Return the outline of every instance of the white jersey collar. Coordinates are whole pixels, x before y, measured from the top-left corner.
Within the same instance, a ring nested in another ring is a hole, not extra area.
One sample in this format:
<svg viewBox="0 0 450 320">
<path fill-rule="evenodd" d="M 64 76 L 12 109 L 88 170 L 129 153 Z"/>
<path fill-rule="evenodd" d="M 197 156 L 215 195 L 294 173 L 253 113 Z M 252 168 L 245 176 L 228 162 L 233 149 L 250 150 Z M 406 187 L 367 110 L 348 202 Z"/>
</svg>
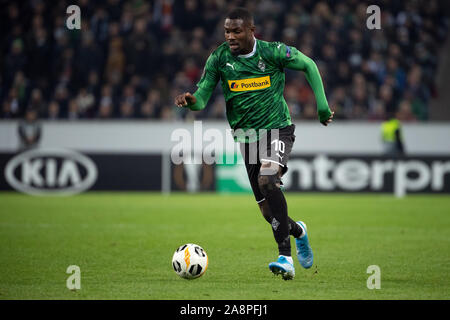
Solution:
<svg viewBox="0 0 450 320">
<path fill-rule="evenodd" d="M 254 40 L 254 45 L 252 51 L 250 53 L 243 55 L 238 55 L 239 58 L 249 58 L 253 56 L 256 52 L 257 39 L 255 38 L 254 37 L 255 42 Z"/>
</svg>

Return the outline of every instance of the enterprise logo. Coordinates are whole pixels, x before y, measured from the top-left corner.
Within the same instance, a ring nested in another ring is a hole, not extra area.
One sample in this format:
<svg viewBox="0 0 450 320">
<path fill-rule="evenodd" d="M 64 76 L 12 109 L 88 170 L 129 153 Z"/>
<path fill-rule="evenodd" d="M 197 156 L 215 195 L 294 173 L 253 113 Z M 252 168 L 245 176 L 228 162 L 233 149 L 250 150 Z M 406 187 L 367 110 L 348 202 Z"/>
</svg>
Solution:
<svg viewBox="0 0 450 320">
<path fill-rule="evenodd" d="M 250 91 L 259 90 L 267 88 L 271 86 L 270 77 L 271 76 L 264 76 L 266 77 L 253 78 L 249 79 L 233 80 L 228 80 L 229 87 L 231 91 L 237 92 L 244 91 Z"/>
</svg>

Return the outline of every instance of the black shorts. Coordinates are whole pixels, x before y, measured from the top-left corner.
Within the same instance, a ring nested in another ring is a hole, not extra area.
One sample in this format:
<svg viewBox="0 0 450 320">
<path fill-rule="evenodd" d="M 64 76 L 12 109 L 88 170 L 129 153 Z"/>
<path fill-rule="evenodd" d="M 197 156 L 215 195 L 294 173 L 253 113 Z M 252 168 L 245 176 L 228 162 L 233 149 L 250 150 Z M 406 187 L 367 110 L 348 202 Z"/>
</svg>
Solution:
<svg viewBox="0 0 450 320">
<path fill-rule="evenodd" d="M 295 125 L 293 124 L 278 130 L 278 133 L 273 131 L 268 130 L 266 135 L 261 138 L 260 141 L 249 143 L 240 143 L 240 149 L 242 154 L 253 193 L 257 202 L 258 203 L 263 201 L 264 197 L 259 189 L 258 182 L 259 173 L 262 161 L 275 163 L 282 167 L 282 176 L 288 171 L 287 164 L 295 139 Z"/>
</svg>

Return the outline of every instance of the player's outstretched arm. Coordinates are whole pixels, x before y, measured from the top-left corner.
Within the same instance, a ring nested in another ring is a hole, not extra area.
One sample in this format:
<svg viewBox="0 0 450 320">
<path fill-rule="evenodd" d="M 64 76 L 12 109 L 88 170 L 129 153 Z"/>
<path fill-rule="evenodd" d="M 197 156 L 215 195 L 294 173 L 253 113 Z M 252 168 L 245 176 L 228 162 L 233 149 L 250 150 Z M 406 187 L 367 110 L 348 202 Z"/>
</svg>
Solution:
<svg viewBox="0 0 450 320">
<path fill-rule="evenodd" d="M 175 97 L 175 104 L 179 107 L 186 107 L 194 111 L 196 111 L 204 109 L 211 96 L 213 91 L 208 89 L 199 88 L 194 94 L 187 92 L 181 94 Z"/>
<path fill-rule="evenodd" d="M 333 120 L 334 112 L 330 110 L 325 93 L 322 80 L 317 66 L 313 60 L 305 56 L 305 76 L 310 85 L 313 90 L 316 99 L 318 116 L 321 123 L 326 126 Z"/>
<path fill-rule="evenodd" d="M 205 108 L 218 82 L 220 77 L 217 69 L 216 56 L 213 54 L 211 54 L 208 59 L 205 65 L 201 78 L 197 84 L 198 90 L 193 94 L 186 92 L 175 97 L 175 104 L 179 107 L 186 107 L 194 111 L 201 110 Z"/>
<path fill-rule="evenodd" d="M 318 116 L 321 123 L 326 126 L 333 120 L 334 112 L 330 110 L 325 93 L 321 76 L 317 66 L 314 61 L 299 51 L 295 48 L 292 47 L 288 49 L 292 52 L 288 55 L 290 56 L 285 66 L 286 68 L 303 71 L 307 80 L 311 87 L 314 93 L 316 99 Z"/>
</svg>

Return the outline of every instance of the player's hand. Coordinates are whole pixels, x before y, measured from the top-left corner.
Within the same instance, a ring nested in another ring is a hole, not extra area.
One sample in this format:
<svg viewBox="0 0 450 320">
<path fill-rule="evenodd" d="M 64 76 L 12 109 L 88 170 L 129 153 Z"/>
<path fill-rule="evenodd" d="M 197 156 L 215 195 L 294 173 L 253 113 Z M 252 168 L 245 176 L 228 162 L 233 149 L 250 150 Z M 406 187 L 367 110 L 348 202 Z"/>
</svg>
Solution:
<svg viewBox="0 0 450 320">
<path fill-rule="evenodd" d="M 336 112 L 332 111 L 331 114 L 331 116 L 326 120 L 322 122 L 321 123 L 325 126 L 326 126 L 333 121 L 334 113 Z"/>
<path fill-rule="evenodd" d="M 195 104 L 196 102 L 196 97 L 190 93 L 188 92 L 176 96 L 175 100 L 175 104 L 179 107 L 184 107 L 188 105 L 189 104 Z"/>
</svg>

